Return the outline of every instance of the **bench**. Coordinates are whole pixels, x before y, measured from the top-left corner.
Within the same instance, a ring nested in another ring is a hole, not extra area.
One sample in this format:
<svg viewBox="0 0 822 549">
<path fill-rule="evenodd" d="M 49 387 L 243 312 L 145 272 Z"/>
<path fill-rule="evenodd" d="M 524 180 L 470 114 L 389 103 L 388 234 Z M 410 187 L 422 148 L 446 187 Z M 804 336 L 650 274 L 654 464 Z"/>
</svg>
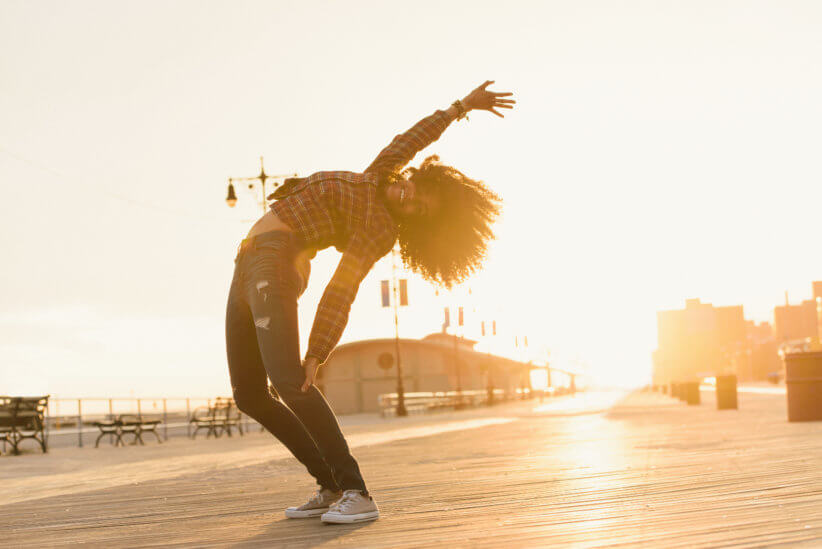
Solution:
<svg viewBox="0 0 822 549">
<path fill-rule="evenodd" d="M 106 420 L 95 422 L 95 425 L 99 428 L 100 432 L 95 442 L 95 448 L 99 447 L 100 440 L 105 436 L 109 436 L 114 446 L 124 446 L 123 436 L 129 434 L 133 436 L 132 444 L 137 444 L 144 445 L 145 443 L 142 437 L 143 433 L 153 433 L 157 439 L 158 443 L 162 443 L 162 439 L 156 431 L 157 426 L 162 422 L 157 419 L 145 419 L 140 415 L 126 414 L 118 415 Z"/>
<path fill-rule="evenodd" d="M 26 439 L 32 439 L 39 443 L 43 453 L 47 452 L 47 445 L 45 429 L 45 415 L 49 396 L 29 397 L 18 397 L 0 396 L 0 439 L 3 443 L 3 452 L 6 448 L 6 444 L 10 444 L 14 454 L 19 454 L 19 444 Z"/>
<path fill-rule="evenodd" d="M 241 436 L 244 434 L 241 422 L 241 417 L 240 412 L 232 398 L 217 397 L 212 405 L 199 407 L 194 410 L 190 423 L 194 428 L 190 438 L 196 438 L 197 432 L 201 429 L 207 429 L 207 438 L 213 435 L 217 438 L 221 436 L 223 432 L 227 433 L 229 437 L 232 436 L 232 428 L 236 428 Z"/>
</svg>

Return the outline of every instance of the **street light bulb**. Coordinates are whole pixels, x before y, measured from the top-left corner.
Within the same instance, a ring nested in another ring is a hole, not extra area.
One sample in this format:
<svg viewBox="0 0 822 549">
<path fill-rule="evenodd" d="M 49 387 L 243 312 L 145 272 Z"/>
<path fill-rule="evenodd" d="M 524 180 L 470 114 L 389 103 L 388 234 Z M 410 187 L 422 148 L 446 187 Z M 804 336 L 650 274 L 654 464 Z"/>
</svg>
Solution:
<svg viewBox="0 0 822 549">
<path fill-rule="evenodd" d="M 237 199 L 234 187 L 232 183 L 229 183 L 228 189 L 228 193 L 226 198 L 226 202 L 229 207 L 233 207 L 237 204 Z"/>
</svg>

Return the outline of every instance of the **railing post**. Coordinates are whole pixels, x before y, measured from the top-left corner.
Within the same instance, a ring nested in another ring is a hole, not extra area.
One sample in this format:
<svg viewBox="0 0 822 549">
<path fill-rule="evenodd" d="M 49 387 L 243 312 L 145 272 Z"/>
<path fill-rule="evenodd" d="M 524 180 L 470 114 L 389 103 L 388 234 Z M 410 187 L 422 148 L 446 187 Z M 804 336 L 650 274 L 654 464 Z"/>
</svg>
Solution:
<svg viewBox="0 0 822 549">
<path fill-rule="evenodd" d="M 191 424 L 190 403 L 190 399 L 188 396 L 186 399 L 186 411 L 187 433 L 187 437 L 191 437 Z"/>
<path fill-rule="evenodd" d="M 78 409 L 77 421 L 78 429 L 78 443 L 80 448 L 84 447 L 83 446 L 82 429 L 82 400 L 78 399 L 77 403 Z"/>
<path fill-rule="evenodd" d="M 139 398 L 137 398 L 137 413 L 138 421 L 142 421 L 141 412 L 141 399 Z"/>
<path fill-rule="evenodd" d="M 164 433 L 164 437 L 167 442 L 168 440 L 168 432 L 167 409 L 167 399 L 163 397 L 163 417 Z"/>
<path fill-rule="evenodd" d="M 113 417 L 113 399 L 109 397 L 108 401 L 109 415 L 109 419 L 112 419 Z"/>
<path fill-rule="evenodd" d="M 50 429 L 49 425 L 50 417 L 49 400 L 46 400 L 46 406 L 44 412 L 44 439 L 47 443 L 49 437 Z M 47 395 L 47 399 L 49 398 Z"/>
</svg>

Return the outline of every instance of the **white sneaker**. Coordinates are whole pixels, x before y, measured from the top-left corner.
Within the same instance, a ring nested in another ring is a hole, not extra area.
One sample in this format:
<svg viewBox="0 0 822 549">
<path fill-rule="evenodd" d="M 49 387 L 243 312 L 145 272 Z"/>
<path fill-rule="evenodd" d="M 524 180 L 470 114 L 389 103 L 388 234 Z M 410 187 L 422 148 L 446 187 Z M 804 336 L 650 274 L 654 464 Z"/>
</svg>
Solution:
<svg viewBox="0 0 822 549">
<path fill-rule="evenodd" d="M 338 491 L 333 491 L 329 489 L 323 489 L 317 491 L 306 503 L 298 507 L 290 507 L 285 510 L 286 517 L 291 518 L 307 518 L 321 515 L 329 510 L 330 506 L 341 497 L 342 493 Z"/>
<path fill-rule="evenodd" d="M 345 490 L 342 497 L 335 503 L 331 505 L 328 511 L 321 516 L 322 521 L 328 523 L 349 523 L 371 521 L 376 520 L 379 516 L 379 511 L 375 502 L 371 496 L 363 496 L 360 490 Z"/>
</svg>

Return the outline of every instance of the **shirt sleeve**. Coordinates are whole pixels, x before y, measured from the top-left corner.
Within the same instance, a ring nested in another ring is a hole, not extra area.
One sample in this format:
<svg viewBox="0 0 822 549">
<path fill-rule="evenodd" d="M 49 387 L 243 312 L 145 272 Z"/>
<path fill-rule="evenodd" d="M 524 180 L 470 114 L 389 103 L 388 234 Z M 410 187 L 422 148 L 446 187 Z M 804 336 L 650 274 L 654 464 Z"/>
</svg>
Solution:
<svg viewBox="0 0 822 549">
<path fill-rule="evenodd" d="M 323 363 L 338 342 L 347 323 L 351 306 L 357 294 L 360 283 L 375 263 L 385 253 L 379 253 L 378 245 L 372 240 L 356 235 L 350 239 L 349 245 L 343 254 L 337 268 L 325 290 L 319 303 L 310 335 L 306 357 L 313 356 Z"/>
<path fill-rule="evenodd" d="M 437 110 L 432 114 L 422 119 L 404 133 L 397 135 L 388 146 L 383 149 L 365 171 L 365 173 L 374 172 L 390 172 L 400 169 L 410 162 L 417 153 L 438 139 L 450 123 L 445 111 Z"/>
</svg>

